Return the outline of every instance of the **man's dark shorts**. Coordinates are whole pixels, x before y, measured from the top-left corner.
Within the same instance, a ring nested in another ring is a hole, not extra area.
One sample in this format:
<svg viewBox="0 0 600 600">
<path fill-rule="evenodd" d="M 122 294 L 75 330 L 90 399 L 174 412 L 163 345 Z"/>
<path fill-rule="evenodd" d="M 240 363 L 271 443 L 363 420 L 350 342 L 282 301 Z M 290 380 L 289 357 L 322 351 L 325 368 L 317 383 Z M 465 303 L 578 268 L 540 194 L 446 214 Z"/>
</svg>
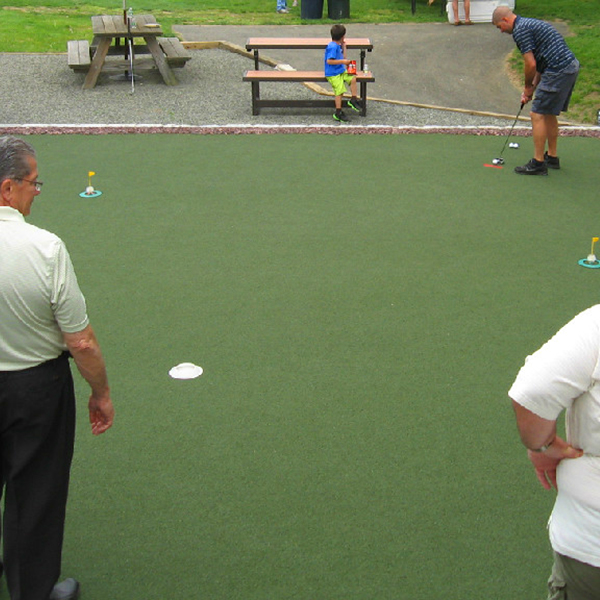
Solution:
<svg viewBox="0 0 600 600">
<path fill-rule="evenodd" d="M 558 116 L 560 112 L 568 110 L 569 103 L 572 93 L 579 71 L 579 64 L 576 59 L 571 65 L 559 73 L 551 72 L 546 72 L 542 74 L 540 81 L 536 89 L 535 96 L 531 108 L 531 112 L 539 114 L 545 114 Z"/>
<path fill-rule="evenodd" d="M 548 581 L 548 593 L 547 600 L 597 600 L 600 596 L 600 568 L 581 562 L 569 557 L 554 552 L 554 562 L 551 575 Z"/>
</svg>

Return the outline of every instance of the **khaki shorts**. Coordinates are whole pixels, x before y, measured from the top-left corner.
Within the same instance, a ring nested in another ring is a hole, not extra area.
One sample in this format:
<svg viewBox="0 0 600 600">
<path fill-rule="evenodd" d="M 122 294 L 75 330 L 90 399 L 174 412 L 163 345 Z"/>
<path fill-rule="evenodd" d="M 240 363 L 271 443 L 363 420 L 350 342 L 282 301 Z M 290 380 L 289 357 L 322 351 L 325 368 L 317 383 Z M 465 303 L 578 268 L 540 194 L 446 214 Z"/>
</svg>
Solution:
<svg viewBox="0 0 600 600">
<path fill-rule="evenodd" d="M 343 95 L 346 91 L 346 83 L 350 83 L 356 75 L 351 75 L 346 72 L 340 74 L 329 77 L 327 79 L 333 87 L 334 94 L 337 96 Z"/>
<path fill-rule="evenodd" d="M 590 565 L 554 552 L 554 563 L 548 585 L 548 593 L 547 600 L 600 600 L 600 568 Z"/>
</svg>

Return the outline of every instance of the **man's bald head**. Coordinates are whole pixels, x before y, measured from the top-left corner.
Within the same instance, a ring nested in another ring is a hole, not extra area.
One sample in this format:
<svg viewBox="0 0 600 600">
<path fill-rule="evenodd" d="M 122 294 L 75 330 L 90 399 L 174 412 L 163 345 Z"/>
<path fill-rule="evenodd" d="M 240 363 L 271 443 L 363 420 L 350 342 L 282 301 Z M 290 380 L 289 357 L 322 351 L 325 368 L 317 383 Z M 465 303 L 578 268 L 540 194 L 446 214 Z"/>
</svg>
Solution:
<svg viewBox="0 0 600 600">
<path fill-rule="evenodd" d="M 501 19 L 511 16 L 515 17 L 510 7 L 501 5 L 496 8 L 493 13 L 492 18 L 492 22 L 495 26 Z"/>
<path fill-rule="evenodd" d="M 513 28 L 516 16 L 508 6 L 502 5 L 496 8 L 493 13 L 492 18 L 492 23 L 499 29 L 503 32 L 508 33 L 512 33 Z"/>
</svg>

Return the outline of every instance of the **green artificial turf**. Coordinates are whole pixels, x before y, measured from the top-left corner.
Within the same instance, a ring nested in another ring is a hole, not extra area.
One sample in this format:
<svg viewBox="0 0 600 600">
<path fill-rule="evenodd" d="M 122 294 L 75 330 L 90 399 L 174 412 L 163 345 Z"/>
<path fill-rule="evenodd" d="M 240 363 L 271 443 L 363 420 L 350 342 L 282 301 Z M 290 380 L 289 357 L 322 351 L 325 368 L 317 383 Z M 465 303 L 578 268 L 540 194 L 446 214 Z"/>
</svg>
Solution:
<svg viewBox="0 0 600 600">
<path fill-rule="evenodd" d="M 208 599 L 213 600 L 394 600 L 542 598 L 550 562 L 545 526 L 554 498 L 537 484 L 518 439 L 506 393 L 524 359 L 577 312 L 599 301 L 600 272 L 579 267 L 600 227 L 597 217 L 597 140 L 566 138 L 559 142 L 564 169 L 545 178 L 518 177 L 511 168 L 530 159 L 531 140 L 521 140 L 521 150 L 507 150 L 505 169 L 484 168 L 501 150 L 505 138 L 431 135 L 351 136 L 302 135 L 226 136 L 34 136 L 44 188 L 28 221 L 56 232 L 66 241 L 106 356 L 117 415 L 114 428 L 98 439 L 90 436 L 85 409 L 86 387 L 79 378 L 79 426 L 64 553 L 64 575 L 80 578 L 86 600 Z M 202 365 L 205 374 L 193 381 L 172 381 L 167 370 L 185 360 Z M 89 170 L 97 172 L 92 184 L 104 193 L 97 199 L 81 199 Z"/>
</svg>

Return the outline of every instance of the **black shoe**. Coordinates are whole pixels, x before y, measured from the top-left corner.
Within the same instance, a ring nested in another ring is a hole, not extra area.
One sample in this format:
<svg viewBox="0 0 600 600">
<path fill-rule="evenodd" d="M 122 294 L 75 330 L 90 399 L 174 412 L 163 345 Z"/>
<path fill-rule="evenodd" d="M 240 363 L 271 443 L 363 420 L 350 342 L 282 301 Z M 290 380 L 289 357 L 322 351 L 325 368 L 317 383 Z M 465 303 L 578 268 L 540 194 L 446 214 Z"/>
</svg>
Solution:
<svg viewBox="0 0 600 600">
<path fill-rule="evenodd" d="M 536 159 L 532 158 L 528 163 L 522 166 L 515 167 L 514 171 L 518 174 L 535 175 L 542 175 L 546 176 L 548 174 L 548 170 L 545 162 L 538 162 Z"/>
<path fill-rule="evenodd" d="M 79 598 L 80 590 L 80 585 L 75 579 L 69 578 L 55 585 L 53 590 L 49 597 L 49 600 L 76 600 Z"/>
<path fill-rule="evenodd" d="M 545 152 L 544 157 L 547 168 L 553 169 L 557 170 L 560 169 L 560 162 L 558 157 L 556 157 L 548 155 L 548 152 Z"/>
<path fill-rule="evenodd" d="M 343 122 L 349 122 L 350 120 L 344 113 L 343 111 L 337 111 L 333 114 L 333 118 L 338 121 Z"/>
<path fill-rule="evenodd" d="M 347 103 L 350 108 L 357 112 L 361 112 L 362 110 L 362 105 L 358 99 L 356 98 L 351 98 Z"/>
</svg>

